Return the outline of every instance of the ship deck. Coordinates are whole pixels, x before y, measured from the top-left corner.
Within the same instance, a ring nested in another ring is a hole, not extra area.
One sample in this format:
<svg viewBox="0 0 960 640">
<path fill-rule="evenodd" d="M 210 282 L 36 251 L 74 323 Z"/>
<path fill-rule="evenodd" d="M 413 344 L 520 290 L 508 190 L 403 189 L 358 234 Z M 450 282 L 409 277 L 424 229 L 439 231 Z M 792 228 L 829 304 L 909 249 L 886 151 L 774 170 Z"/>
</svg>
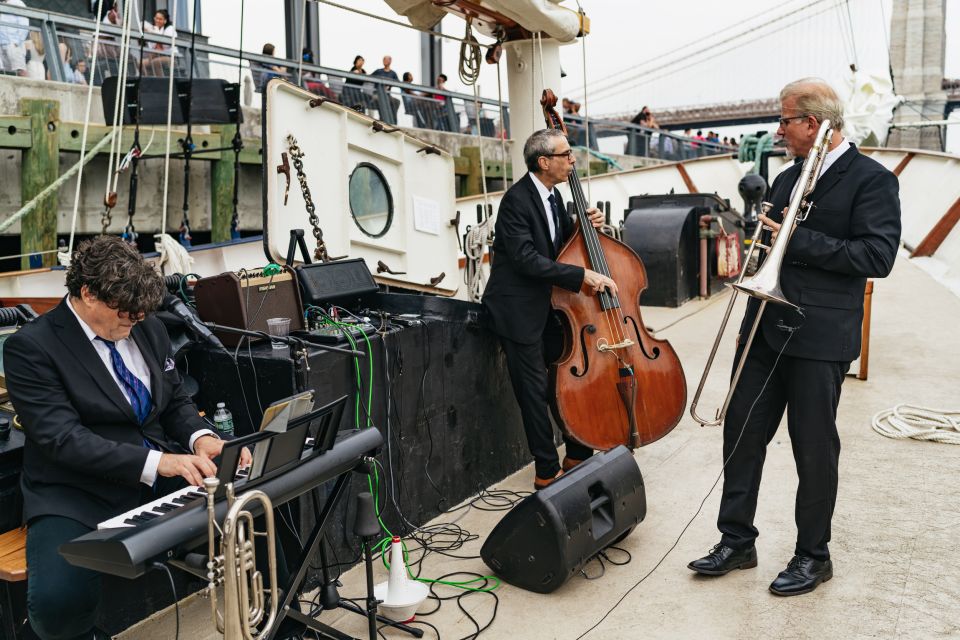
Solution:
<svg viewBox="0 0 960 640">
<path fill-rule="evenodd" d="M 956 382 L 960 377 L 960 344 L 953 324 L 960 315 L 960 299 L 901 255 L 890 278 L 874 282 L 869 380 L 846 379 L 838 419 L 842 444 L 839 493 L 833 524 L 834 579 L 807 595 L 781 599 L 766 589 L 793 554 L 795 530 L 792 510 L 797 479 L 787 429 L 783 424 L 768 451 L 757 516 L 759 567 L 709 579 L 694 575 L 685 566 L 719 540 L 715 525 L 720 487 L 711 490 L 721 471 L 721 431 L 700 427 L 687 416 L 669 436 L 634 453 L 647 485 L 647 517 L 621 545 L 633 558 L 626 566 L 607 565 L 603 576 L 592 581 L 576 576 L 551 595 L 533 594 L 505 584 L 499 588 L 495 621 L 480 637 L 574 640 L 628 595 L 586 638 L 935 638 L 960 636 L 960 563 L 956 562 L 955 541 L 960 525 L 959 449 L 946 444 L 884 438 L 871 430 L 871 416 L 902 401 L 940 409 L 956 409 Z M 692 395 L 726 304 L 726 296 L 673 309 L 644 308 L 644 321 L 673 344 L 683 362 Z M 472 557 L 504 513 L 468 509 L 438 517 L 434 522 L 453 522 L 480 537 L 455 553 Z M 199 593 L 181 602 L 180 638 L 195 640 L 217 637 L 210 621 L 209 602 Z M 453 600 L 444 602 L 437 613 L 422 618 L 438 628 L 442 638 L 472 637 L 476 627 Z M 174 636 L 173 607 L 120 634 L 123 640 Z M 463 560 L 432 554 L 423 565 L 423 576 L 436 577 L 456 571 L 489 572 L 479 558 Z M 344 611 L 323 612 L 319 620 L 355 637 L 366 637 L 366 619 Z M 494 599 L 482 593 L 462 597 L 460 605 L 483 626 L 493 615 Z M 360 564 L 343 575 L 343 596 L 364 598 L 364 570 Z M 531 487 L 532 464 L 493 487 L 523 492 Z M 732 355 L 732 337 L 717 356 L 723 368 L 713 382 L 721 385 Z M 385 638 L 410 637 L 398 631 L 383 629 Z M 386 580 L 386 571 L 377 563 L 375 581 Z M 592 576 L 600 571 L 596 561 L 586 568 Z M 442 596 L 455 592 L 440 586 Z M 424 638 L 436 636 L 427 628 Z"/>
</svg>

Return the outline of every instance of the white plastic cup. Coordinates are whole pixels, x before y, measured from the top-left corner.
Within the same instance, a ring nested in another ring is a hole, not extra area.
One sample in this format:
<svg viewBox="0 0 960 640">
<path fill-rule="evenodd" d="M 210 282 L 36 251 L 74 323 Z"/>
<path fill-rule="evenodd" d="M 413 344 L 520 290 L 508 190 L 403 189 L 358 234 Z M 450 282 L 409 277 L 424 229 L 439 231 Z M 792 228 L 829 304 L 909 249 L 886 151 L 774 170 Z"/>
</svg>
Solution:
<svg viewBox="0 0 960 640">
<path fill-rule="evenodd" d="M 269 335 L 279 337 L 285 337 L 289 336 L 291 318 L 268 318 L 267 325 Z M 285 342 L 271 341 L 272 348 L 275 350 L 283 350 L 289 348 Z"/>
</svg>

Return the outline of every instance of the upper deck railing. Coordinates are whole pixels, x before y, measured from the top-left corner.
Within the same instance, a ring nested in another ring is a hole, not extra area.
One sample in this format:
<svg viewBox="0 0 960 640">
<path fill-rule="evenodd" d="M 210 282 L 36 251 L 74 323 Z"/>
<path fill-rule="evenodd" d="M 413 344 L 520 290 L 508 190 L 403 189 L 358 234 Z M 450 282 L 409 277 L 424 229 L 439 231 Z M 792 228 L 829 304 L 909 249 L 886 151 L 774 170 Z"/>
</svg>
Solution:
<svg viewBox="0 0 960 640">
<path fill-rule="evenodd" d="M 260 104 L 258 94 L 266 82 L 273 77 L 284 78 L 319 95 L 372 115 L 389 124 L 431 130 L 478 135 L 494 138 L 510 136 L 509 106 L 488 98 L 453 92 L 305 63 L 235 50 L 210 44 L 200 33 L 192 44 L 190 33 L 179 33 L 172 65 L 168 38 L 145 33 L 141 52 L 139 25 L 135 27 L 126 61 L 129 77 L 166 76 L 172 71 L 177 78 L 189 78 L 192 63 L 194 78 L 217 78 L 241 83 L 244 105 Z M 60 82 L 100 85 L 107 78 L 120 74 L 122 29 L 107 23 L 102 24 L 95 68 L 91 68 L 95 25 L 93 20 L 0 3 L 0 41 L 23 47 L 26 63 L 23 71 L 5 69 L 0 72 Z M 606 152 L 670 160 L 679 160 L 734 151 L 731 147 L 622 122 L 583 118 L 566 114 L 571 143 Z"/>
</svg>

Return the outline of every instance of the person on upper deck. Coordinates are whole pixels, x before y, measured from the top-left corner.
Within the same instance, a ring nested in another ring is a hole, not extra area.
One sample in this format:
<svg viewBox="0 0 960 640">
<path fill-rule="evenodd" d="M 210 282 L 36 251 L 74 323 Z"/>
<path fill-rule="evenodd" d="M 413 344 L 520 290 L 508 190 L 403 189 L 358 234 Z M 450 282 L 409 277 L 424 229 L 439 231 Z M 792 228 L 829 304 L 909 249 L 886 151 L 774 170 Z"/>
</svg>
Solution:
<svg viewBox="0 0 960 640">
<path fill-rule="evenodd" d="M 851 362 L 860 355 L 865 279 L 887 276 L 894 267 L 901 231 L 898 179 L 894 174 L 858 150 L 843 134 L 843 104 L 827 82 L 808 78 L 789 83 L 779 94 L 781 114 L 777 133 L 798 161 L 777 176 L 770 191 L 771 214 L 759 216 L 775 238 L 796 188 L 804 160 L 815 143 L 821 123 L 829 119 L 833 131 L 815 189 L 805 198 L 813 205 L 806 220 L 794 228 L 778 277 L 785 298 L 801 307 L 767 303 L 725 418 L 723 436 L 724 483 L 717 525 L 722 537 L 707 556 L 690 562 L 689 569 L 704 575 L 717 575 L 757 566 L 755 512 L 767 445 L 774 437 L 785 411 L 799 480 L 795 503 L 796 541 L 792 558 L 768 588 L 776 595 L 789 596 L 811 592 L 834 575 L 830 551 L 831 523 L 838 490 L 838 463 L 841 444 L 836 422 L 841 386 Z M 737 340 L 737 359 L 761 306 L 757 298 L 750 297 Z"/>
<path fill-rule="evenodd" d="M 66 275 L 68 293 L 58 306 L 17 331 L 4 343 L 3 354 L 8 391 L 26 436 L 21 479 L 27 535 L 27 558 L 30 574 L 27 589 L 28 616 L 34 631 L 41 639 L 92 638 L 101 597 L 99 573 L 69 565 L 58 552 L 59 545 L 97 529 L 98 524 L 168 492 L 157 480 L 181 478 L 194 486 L 217 471 L 212 461 L 224 444 L 206 424 L 184 388 L 183 381 L 171 358 L 170 340 L 162 323 L 150 315 L 160 304 L 165 289 L 160 275 L 128 244 L 116 237 L 99 236 L 78 246 Z"/>
<path fill-rule="evenodd" d="M 562 466 L 554 444 L 553 431 L 548 413 L 548 391 L 545 346 L 552 346 L 560 331 L 556 321 L 550 322 L 551 289 L 556 286 L 593 296 L 606 288 L 616 296 L 617 288 L 612 279 L 589 269 L 557 262 L 558 253 L 574 231 L 575 225 L 556 186 L 568 180 L 576 162 L 569 144 L 561 130 L 543 129 L 532 134 L 525 144 L 523 154 L 528 173 L 508 189 L 501 201 L 496 222 L 490 277 L 481 300 L 489 326 L 499 336 L 529 446 L 536 468 L 535 489 L 545 488 L 559 475 L 593 454 L 591 450 L 565 437 L 566 453 Z M 597 208 L 586 211 L 594 228 L 602 225 L 605 217 Z"/>
</svg>

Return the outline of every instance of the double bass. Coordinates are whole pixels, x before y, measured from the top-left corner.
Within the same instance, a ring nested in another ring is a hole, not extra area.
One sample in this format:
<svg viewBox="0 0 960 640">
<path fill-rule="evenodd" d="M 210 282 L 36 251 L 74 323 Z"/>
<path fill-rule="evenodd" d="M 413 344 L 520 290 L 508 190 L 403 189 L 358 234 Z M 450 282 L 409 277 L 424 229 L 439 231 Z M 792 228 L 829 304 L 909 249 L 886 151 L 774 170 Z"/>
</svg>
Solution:
<svg viewBox="0 0 960 640">
<path fill-rule="evenodd" d="M 680 420 L 686 406 L 686 381 L 679 358 L 669 342 L 653 338 L 647 331 L 640 313 L 639 298 L 648 285 L 645 269 L 640 257 L 625 244 L 597 231 L 588 220 L 588 204 L 574 167 L 568 181 L 579 225 L 558 255 L 557 261 L 590 269 L 611 278 L 618 284 L 618 296 L 606 290 L 589 297 L 554 287 L 550 303 L 562 321 L 564 342 L 560 358 L 550 365 L 551 408 L 556 421 L 571 439 L 596 450 L 608 450 L 618 445 L 625 445 L 632 449 L 654 442 L 671 431 Z M 544 89 L 541 101 L 547 126 L 568 133 L 556 111 L 557 98 L 550 89 Z"/>
</svg>

